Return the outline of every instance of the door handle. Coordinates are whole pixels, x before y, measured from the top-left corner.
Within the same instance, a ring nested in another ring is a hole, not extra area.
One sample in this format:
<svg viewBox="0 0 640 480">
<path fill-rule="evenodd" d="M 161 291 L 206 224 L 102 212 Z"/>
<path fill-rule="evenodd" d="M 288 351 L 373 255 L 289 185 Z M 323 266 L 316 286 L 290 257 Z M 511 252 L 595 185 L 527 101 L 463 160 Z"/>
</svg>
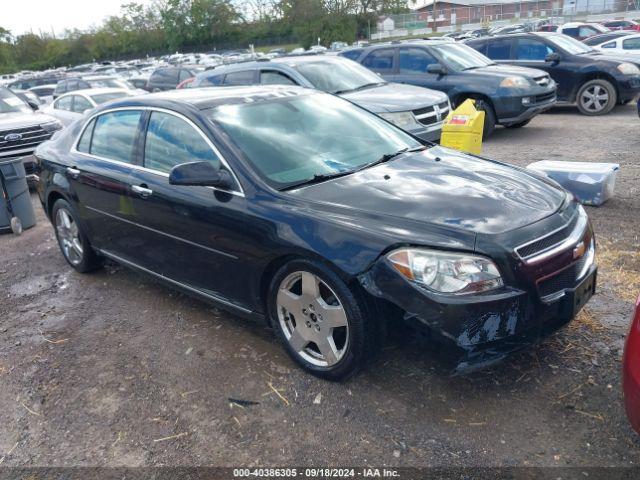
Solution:
<svg viewBox="0 0 640 480">
<path fill-rule="evenodd" d="M 81 172 L 79 169 L 72 167 L 68 167 L 66 170 L 66 171 L 72 178 L 76 179 L 80 176 Z"/>
<path fill-rule="evenodd" d="M 133 192 L 139 195 L 140 197 L 145 198 L 149 196 L 154 192 L 150 189 L 145 186 L 143 186 L 134 185 L 131 187 Z"/>
</svg>

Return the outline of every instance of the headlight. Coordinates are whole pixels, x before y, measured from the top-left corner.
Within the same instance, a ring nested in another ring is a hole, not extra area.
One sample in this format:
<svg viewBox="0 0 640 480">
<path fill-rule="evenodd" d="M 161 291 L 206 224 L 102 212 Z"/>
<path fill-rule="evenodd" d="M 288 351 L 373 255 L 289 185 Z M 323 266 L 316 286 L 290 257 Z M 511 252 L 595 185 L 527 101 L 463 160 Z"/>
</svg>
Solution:
<svg viewBox="0 0 640 480">
<path fill-rule="evenodd" d="M 62 129 L 63 125 L 57 120 L 41 124 L 40 125 L 41 128 L 50 133 L 50 132 L 54 132 L 58 130 Z"/>
<path fill-rule="evenodd" d="M 513 77 L 508 77 L 502 80 L 499 87 L 508 88 L 525 88 L 530 86 L 529 81 L 523 77 L 519 76 L 511 76 Z"/>
<path fill-rule="evenodd" d="M 622 74 L 629 75 L 636 75 L 640 74 L 640 70 L 636 65 L 629 63 L 622 63 L 617 66 L 617 68 Z"/>
<path fill-rule="evenodd" d="M 490 259 L 475 255 L 441 251 L 419 248 L 401 248 L 388 254 L 387 258 L 399 273 L 409 280 L 428 289 L 439 293 L 458 294 L 467 294 L 481 292 L 501 287 L 503 282 L 497 267 Z"/>
<path fill-rule="evenodd" d="M 395 112 L 393 113 L 380 113 L 379 116 L 380 116 L 388 121 L 401 128 L 415 127 L 420 125 L 414 117 L 413 113 L 409 112 Z"/>
</svg>

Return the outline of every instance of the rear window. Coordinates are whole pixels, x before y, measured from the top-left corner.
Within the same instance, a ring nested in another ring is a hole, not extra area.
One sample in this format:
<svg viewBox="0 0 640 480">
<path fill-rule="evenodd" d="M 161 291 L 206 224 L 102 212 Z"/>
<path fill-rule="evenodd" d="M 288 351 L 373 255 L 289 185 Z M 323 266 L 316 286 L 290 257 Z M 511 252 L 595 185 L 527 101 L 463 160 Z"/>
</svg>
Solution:
<svg viewBox="0 0 640 480">
<path fill-rule="evenodd" d="M 394 49 L 380 49 L 372 52 L 362 61 L 362 65 L 375 71 L 390 71 L 393 67 Z"/>
<path fill-rule="evenodd" d="M 352 60 L 356 60 L 361 54 L 361 50 L 351 50 L 340 53 L 341 54 L 339 55 Z"/>
<path fill-rule="evenodd" d="M 224 80 L 224 85 L 250 85 L 254 83 L 254 70 L 243 71 L 230 73 L 226 74 Z"/>
<path fill-rule="evenodd" d="M 489 42 L 486 55 L 493 60 L 507 60 L 511 58 L 511 45 L 512 43 L 510 39 L 500 39 Z"/>
</svg>

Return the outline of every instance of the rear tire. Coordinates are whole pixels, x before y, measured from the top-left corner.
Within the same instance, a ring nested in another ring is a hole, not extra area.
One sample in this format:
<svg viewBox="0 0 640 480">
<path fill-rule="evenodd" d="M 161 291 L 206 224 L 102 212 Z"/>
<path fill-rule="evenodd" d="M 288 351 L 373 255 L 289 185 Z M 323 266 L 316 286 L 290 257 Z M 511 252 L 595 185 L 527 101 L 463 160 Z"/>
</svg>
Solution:
<svg viewBox="0 0 640 480">
<path fill-rule="evenodd" d="M 368 360 L 379 351 L 382 331 L 379 327 L 380 321 L 376 316 L 367 314 L 366 303 L 360 300 L 361 294 L 355 292 L 334 272 L 319 262 L 301 259 L 291 261 L 278 270 L 271 282 L 268 295 L 268 314 L 276 334 L 291 358 L 306 371 L 320 378 L 335 381 L 344 379 L 357 373 Z"/>
<path fill-rule="evenodd" d="M 76 214 L 69 203 L 66 200 L 60 199 L 55 202 L 53 207 L 51 216 L 59 246 L 66 261 L 76 270 L 81 273 L 86 273 L 102 267 L 103 259 L 96 254 L 91 245 L 77 218 Z"/>
<path fill-rule="evenodd" d="M 604 115 L 608 113 L 614 108 L 617 103 L 617 93 L 615 88 L 609 81 L 602 79 L 595 79 L 585 82 L 579 89 L 576 99 L 577 105 L 579 110 L 582 114 L 591 116 Z"/>
</svg>

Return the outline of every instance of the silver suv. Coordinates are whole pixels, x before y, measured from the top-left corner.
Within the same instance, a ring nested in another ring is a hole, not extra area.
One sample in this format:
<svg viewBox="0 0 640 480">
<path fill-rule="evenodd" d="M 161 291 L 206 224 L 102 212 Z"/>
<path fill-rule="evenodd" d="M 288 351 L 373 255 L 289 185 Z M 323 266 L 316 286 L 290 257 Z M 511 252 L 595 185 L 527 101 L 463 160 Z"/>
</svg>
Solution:
<svg viewBox="0 0 640 480">
<path fill-rule="evenodd" d="M 55 118 L 36 111 L 11 91 L 5 88 L 0 88 L 0 162 L 11 158 L 22 157 L 28 177 L 27 178 L 30 183 L 37 180 L 35 169 L 35 158 L 32 154 L 39 144 L 51 138 L 54 132 L 62 128 L 62 124 Z"/>
<path fill-rule="evenodd" d="M 380 116 L 408 132 L 424 140 L 439 141 L 444 120 L 450 110 L 449 99 L 445 93 L 420 87 L 388 82 L 372 71 L 348 59 L 331 55 L 307 55 L 303 56 L 281 57 L 276 60 L 264 60 L 245 62 L 218 67 L 198 74 L 189 87 L 202 87 L 222 85 L 280 84 L 301 86 L 320 90 L 338 95 Z"/>
</svg>

